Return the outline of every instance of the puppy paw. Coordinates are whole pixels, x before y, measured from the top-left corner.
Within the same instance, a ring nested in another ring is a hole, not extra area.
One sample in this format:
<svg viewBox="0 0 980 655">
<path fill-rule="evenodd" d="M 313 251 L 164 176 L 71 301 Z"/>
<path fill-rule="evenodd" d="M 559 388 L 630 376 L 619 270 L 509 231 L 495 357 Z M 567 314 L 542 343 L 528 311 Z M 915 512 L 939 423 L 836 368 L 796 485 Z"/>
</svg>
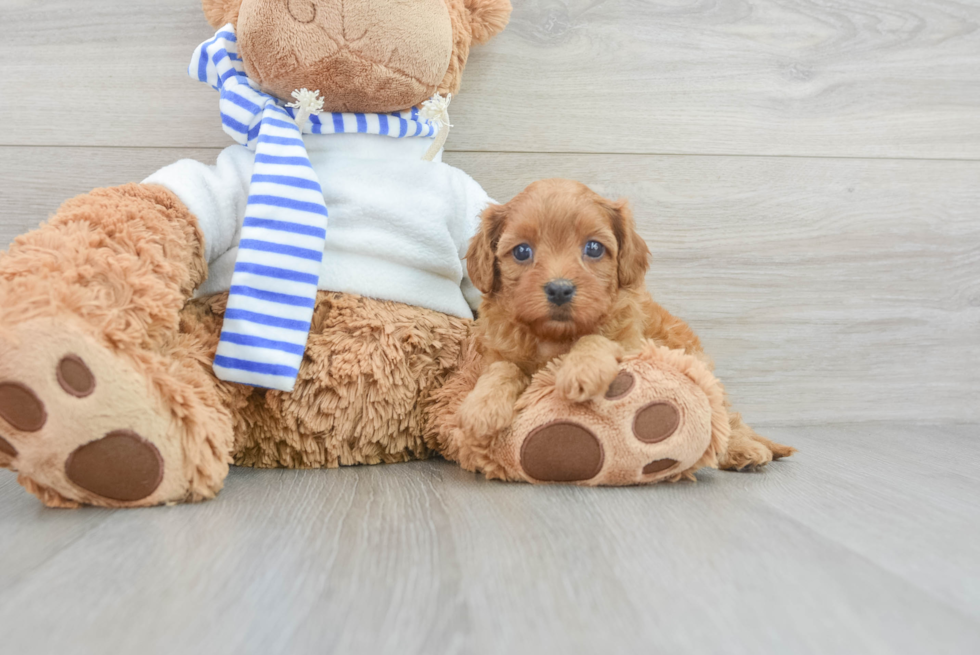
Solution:
<svg viewBox="0 0 980 655">
<path fill-rule="evenodd" d="M 759 469 L 770 463 L 773 459 L 773 452 L 761 443 L 751 439 L 730 442 L 727 452 L 720 462 L 720 469 L 738 471 Z"/>
<path fill-rule="evenodd" d="M 770 440 L 757 434 L 753 434 L 753 438 L 771 451 L 773 461 L 788 457 L 799 451 L 796 448 L 777 443 Z"/>
<path fill-rule="evenodd" d="M 741 416 L 736 413 L 729 417 L 732 430 L 727 450 L 720 459 L 719 468 L 726 470 L 743 471 L 752 471 L 764 467 L 772 461 L 790 456 L 795 453 L 796 449 L 772 441 L 758 434 L 749 426 L 743 422 Z"/>
<path fill-rule="evenodd" d="M 563 364 L 557 373 L 555 386 L 559 397 L 570 402 L 579 403 L 595 398 L 604 394 L 619 372 L 619 363 L 616 357 L 612 355 L 575 359 L 571 359 Z"/>
<path fill-rule="evenodd" d="M 512 404 L 503 401 L 499 398 L 473 391 L 469 394 L 460 407 L 459 412 L 460 426 L 467 437 L 481 439 L 491 437 L 510 426 L 514 416 L 514 408 Z"/>
</svg>

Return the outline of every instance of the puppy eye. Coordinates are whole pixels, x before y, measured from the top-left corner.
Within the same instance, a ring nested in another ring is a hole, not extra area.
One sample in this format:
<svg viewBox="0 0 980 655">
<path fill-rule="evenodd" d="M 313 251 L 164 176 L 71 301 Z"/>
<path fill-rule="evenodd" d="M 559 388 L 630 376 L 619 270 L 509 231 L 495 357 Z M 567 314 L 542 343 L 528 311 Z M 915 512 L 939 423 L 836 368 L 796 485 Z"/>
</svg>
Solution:
<svg viewBox="0 0 980 655">
<path fill-rule="evenodd" d="M 533 255 L 533 250 L 529 244 L 523 243 L 516 246 L 512 251 L 515 260 L 522 262 L 528 261 Z"/>
<path fill-rule="evenodd" d="M 605 247 L 599 241 L 591 240 L 585 244 L 584 251 L 585 256 L 592 259 L 598 259 L 602 257 L 605 252 Z"/>
</svg>

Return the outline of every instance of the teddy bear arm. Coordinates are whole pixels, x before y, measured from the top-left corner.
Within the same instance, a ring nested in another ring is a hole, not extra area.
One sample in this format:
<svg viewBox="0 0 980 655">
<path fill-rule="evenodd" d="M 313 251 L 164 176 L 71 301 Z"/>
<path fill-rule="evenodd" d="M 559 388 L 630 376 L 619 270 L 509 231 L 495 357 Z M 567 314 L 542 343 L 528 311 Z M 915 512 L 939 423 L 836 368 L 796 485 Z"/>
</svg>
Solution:
<svg viewBox="0 0 980 655">
<path fill-rule="evenodd" d="M 188 159 L 179 160 L 157 171 L 145 179 L 142 183 L 162 186 L 179 199 L 196 220 L 203 238 L 205 260 L 210 265 L 235 245 L 240 231 L 240 223 L 247 205 L 249 181 L 255 154 L 242 146 L 231 146 L 220 153 L 214 165 L 207 165 L 199 161 Z"/>
<path fill-rule="evenodd" d="M 191 293 L 206 277 L 203 236 L 195 217 L 177 196 L 161 186 L 150 184 L 128 184 L 118 187 L 100 188 L 66 201 L 51 218 L 37 229 L 16 238 L 0 261 L 0 278 L 9 282 L 20 281 L 24 289 L 14 289 L 5 284 L 7 317 L 29 298 L 27 288 L 34 284 L 52 290 L 49 305 L 79 305 L 82 296 L 101 303 L 88 308 L 93 312 L 109 314 L 129 313 L 131 320 L 145 327 L 151 337 L 156 326 L 162 325 L 172 332 L 176 330 L 175 316 Z M 134 284 L 157 293 L 119 294 L 105 295 L 106 290 L 132 288 Z M 70 302 L 68 297 L 78 297 L 79 302 Z M 170 294 L 164 301 L 162 292 Z"/>
</svg>

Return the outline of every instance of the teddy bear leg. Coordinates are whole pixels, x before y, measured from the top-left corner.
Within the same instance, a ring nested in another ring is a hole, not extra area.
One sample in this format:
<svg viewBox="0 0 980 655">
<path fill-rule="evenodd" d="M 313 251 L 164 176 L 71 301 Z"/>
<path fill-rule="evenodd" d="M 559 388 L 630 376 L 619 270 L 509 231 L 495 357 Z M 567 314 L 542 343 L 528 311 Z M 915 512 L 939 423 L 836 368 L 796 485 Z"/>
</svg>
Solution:
<svg viewBox="0 0 980 655">
<path fill-rule="evenodd" d="M 258 389 L 230 383 L 219 383 L 219 388 L 232 412 L 234 424 L 233 462 L 237 465 L 264 468 L 314 468 L 361 464 L 393 463 L 428 457 L 431 451 L 423 436 L 425 408 L 432 393 L 440 388 L 457 367 L 460 348 L 468 332 L 469 321 L 427 309 L 345 293 L 319 291 L 305 354 L 293 392 Z M 216 347 L 227 294 L 219 294 L 210 298 L 192 300 L 183 313 L 183 328 L 198 334 L 211 353 Z"/>
<path fill-rule="evenodd" d="M 511 429 L 488 441 L 485 447 L 472 448 L 458 429 L 441 429 L 450 453 L 467 468 L 484 472 L 487 477 L 536 483 L 559 482 L 591 486 L 647 484 L 667 480 L 691 479 L 698 468 L 717 465 L 717 454 L 725 449 L 730 430 L 721 385 L 704 364 L 688 354 L 649 343 L 638 353 L 625 357 L 614 380 L 601 395 L 581 403 L 570 400 L 556 387 L 562 359 L 539 371 L 517 403 L 518 414 Z"/>
<path fill-rule="evenodd" d="M 42 227 L 18 238 L 0 258 L 0 465 L 18 472 L 20 483 L 49 506 L 74 507 L 83 504 L 117 507 L 143 506 L 212 498 L 222 486 L 230 461 L 231 418 L 205 365 L 203 344 L 192 335 L 179 333 L 180 308 L 206 274 L 201 236 L 194 218 L 177 198 L 161 187 L 129 185 L 97 190 L 69 201 Z"/>
</svg>

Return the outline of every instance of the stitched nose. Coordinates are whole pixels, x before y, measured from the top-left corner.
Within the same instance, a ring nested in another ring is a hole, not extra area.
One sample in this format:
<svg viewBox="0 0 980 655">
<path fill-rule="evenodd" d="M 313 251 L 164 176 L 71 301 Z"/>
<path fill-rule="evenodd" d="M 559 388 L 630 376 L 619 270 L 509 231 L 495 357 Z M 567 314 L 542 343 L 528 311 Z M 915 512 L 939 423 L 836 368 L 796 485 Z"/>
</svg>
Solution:
<svg viewBox="0 0 980 655">
<path fill-rule="evenodd" d="M 544 291 L 549 303 L 559 306 L 566 304 L 572 300 L 576 292 L 576 287 L 571 281 L 564 279 L 558 279 L 548 282 L 544 287 Z"/>
</svg>

